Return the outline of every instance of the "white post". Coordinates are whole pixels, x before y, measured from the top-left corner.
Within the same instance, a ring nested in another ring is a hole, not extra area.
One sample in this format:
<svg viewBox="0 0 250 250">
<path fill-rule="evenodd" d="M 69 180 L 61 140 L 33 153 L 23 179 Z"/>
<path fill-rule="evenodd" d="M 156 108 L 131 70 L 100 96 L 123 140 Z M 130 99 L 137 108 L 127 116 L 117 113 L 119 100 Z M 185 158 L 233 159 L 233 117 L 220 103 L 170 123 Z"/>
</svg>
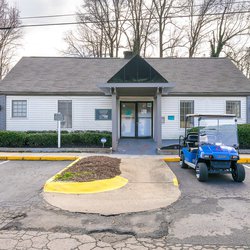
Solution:
<svg viewBox="0 0 250 250">
<path fill-rule="evenodd" d="M 59 119 L 58 124 L 58 148 L 62 147 L 61 146 L 61 122 Z"/>
</svg>

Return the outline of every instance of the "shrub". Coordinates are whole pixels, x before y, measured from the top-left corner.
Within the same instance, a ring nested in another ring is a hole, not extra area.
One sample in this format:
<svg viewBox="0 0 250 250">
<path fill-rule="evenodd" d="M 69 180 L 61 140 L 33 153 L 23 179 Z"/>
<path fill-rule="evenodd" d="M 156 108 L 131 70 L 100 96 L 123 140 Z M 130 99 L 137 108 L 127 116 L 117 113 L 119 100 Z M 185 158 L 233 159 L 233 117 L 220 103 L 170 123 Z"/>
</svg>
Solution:
<svg viewBox="0 0 250 250">
<path fill-rule="evenodd" d="M 240 148 L 245 149 L 243 148 L 248 149 L 250 148 L 250 124 L 238 124 L 238 135 Z"/>
<path fill-rule="evenodd" d="M 26 146 L 27 145 L 29 147 L 56 147 L 57 145 L 57 134 L 55 133 L 29 133 L 27 136 Z"/>
<path fill-rule="evenodd" d="M 41 131 L 37 132 L 33 131 L 24 132 L 6 131 L 0 131 L 0 147 L 57 147 L 57 133 L 54 131 Z M 78 131 L 76 132 L 63 132 L 61 135 L 61 143 L 63 147 L 102 147 L 101 138 L 105 137 L 107 140 L 104 147 L 110 147 L 112 143 L 112 137 L 110 132 L 90 131 L 84 132 L 86 131 Z"/>
<path fill-rule="evenodd" d="M 27 134 L 24 132 L 6 131 L 1 131 L 0 134 L 0 146 L 3 147 L 7 146 L 8 147 L 25 147 L 26 145 L 26 140 Z"/>
</svg>

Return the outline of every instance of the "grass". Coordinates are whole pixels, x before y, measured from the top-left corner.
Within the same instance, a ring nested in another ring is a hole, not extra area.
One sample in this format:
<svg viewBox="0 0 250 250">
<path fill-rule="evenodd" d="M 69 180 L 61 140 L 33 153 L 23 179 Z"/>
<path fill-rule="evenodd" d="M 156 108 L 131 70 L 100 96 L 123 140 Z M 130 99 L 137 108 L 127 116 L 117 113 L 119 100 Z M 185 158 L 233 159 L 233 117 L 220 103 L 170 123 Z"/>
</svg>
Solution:
<svg viewBox="0 0 250 250">
<path fill-rule="evenodd" d="M 90 171 L 82 171 L 80 172 L 66 172 L 56 175 L 55 180 L 56 181 L 68 181 L 75 177 L 81 177 L 91 175 L 94 173 Z"/>
</svg>

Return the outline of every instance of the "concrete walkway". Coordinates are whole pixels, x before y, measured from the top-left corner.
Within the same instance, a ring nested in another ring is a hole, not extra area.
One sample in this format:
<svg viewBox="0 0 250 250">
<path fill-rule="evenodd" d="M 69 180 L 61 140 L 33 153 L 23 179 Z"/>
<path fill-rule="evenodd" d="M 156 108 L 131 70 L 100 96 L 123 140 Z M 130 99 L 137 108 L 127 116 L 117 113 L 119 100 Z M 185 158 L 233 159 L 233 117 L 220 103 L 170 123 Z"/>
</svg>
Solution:
<svg viewBox="0 0 250 250">
<path fill-rule="evenodd" d="M 121 166 L 122 176 L 128 179 L 129 181 L 127 185 L 117 190 L 95 194 L 86 194 L 76 195 L 66 194 L 44 193 L 44 197 L 47 202 L 56 207 L 73 212 L 96 213 L 107 215 L 136 212 L 145 211 L 165 207 L 173 203 L 179 198 L 180 194 L 179 187 L 174 185 L 173 180 L 175 176 L 168 166 L 162 160 L 154 158 L 127 158 L 122 159 Z"/>
<path fill-rule="evenodd" d="M 136 139 L 121 139 L 119 140 L 117 152 L 114 153 L 117 154 L 121 154 L 140 155 L 156 155 L 156 147 L 157 149 L 156 142 L 155 143 L 153 139 L 138 139 L 134 138 Z"/>
</svg>

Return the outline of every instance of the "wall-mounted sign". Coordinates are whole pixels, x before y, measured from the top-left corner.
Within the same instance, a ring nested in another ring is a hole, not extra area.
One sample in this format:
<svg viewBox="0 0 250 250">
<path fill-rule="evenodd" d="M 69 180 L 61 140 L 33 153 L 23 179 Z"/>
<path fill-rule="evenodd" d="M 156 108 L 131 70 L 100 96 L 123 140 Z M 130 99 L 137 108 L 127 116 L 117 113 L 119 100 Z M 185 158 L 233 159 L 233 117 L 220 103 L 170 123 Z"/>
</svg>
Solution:
<svg viewBox="0 0 250 250">
<path fill-rule="evenodd" d="M 168 120 L 175 120 L 175 116 L 174 115 L 170 115 L 169 117 L 168 115 Z"/>
<path fill-rule="evenodd" d="M 95 109 L 95 120 L 111 120 L 112 118 L 111 113 L 112 115 L 112 110 L 110 109 Z"/>
</svg>

